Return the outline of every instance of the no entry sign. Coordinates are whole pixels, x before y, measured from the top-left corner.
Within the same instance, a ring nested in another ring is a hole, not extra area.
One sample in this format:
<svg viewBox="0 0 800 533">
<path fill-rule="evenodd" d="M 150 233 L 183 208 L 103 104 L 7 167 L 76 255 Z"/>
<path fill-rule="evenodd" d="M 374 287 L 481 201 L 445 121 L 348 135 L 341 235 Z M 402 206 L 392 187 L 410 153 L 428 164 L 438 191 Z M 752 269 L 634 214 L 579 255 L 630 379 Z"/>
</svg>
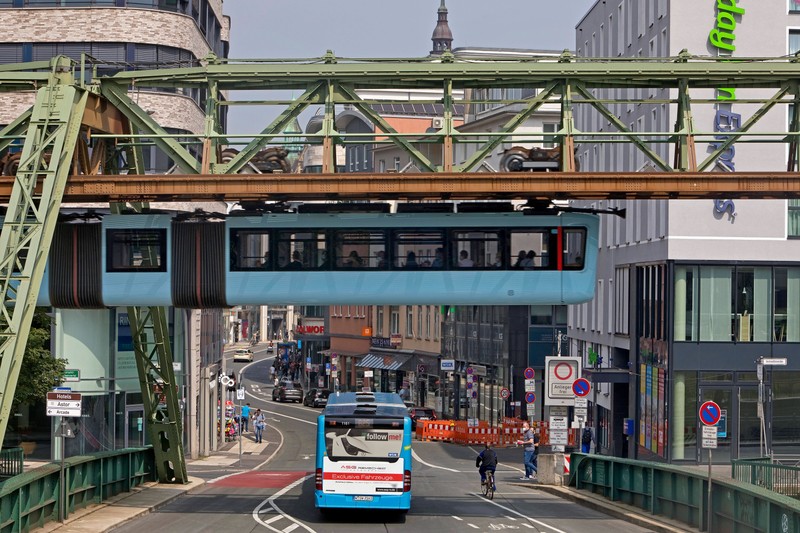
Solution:
<svg viewBox="0 0 800 533">
<path fill-rule="evenodd" d="M 721 415 L 721 410 L 718 404 L 712 401 L 706 401 L 701 406 L 699 410 L 699 416 L 702 423 L 707 426 L 714 426 L 719 422 Z"/>
</svg>

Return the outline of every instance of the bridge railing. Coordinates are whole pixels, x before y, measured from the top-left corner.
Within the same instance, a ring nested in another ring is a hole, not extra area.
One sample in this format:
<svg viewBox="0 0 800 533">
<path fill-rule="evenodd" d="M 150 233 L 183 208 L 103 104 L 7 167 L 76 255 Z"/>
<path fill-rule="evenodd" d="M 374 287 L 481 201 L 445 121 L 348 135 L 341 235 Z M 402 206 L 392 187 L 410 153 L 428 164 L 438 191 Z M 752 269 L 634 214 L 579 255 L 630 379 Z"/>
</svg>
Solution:
<svg viewBox="0 0 800 533">
<path fill-rule="evenodd" d="M 718 532 L 761 532 L 800 531 L 800 502 L 791 498 L 745 482 L 711 478 L 711 522 L 708 524 L 708 478 L 699 472 L 659 463 L 573 453 L 571 458 L 570 485 L 602 496 L 610 500 L 623 503 L 655 515 L 680 522 L 703 531 Z"/>
<path fill-rule="evenodd" d="M 0 481 L 21 474 L 23 471 L 24 457 L 23 448 L 6 448 L 0 450 Z"/>
<path fill-rule="evenodd" d="M 774 458 L 775 462 L 768 457 L 732 461 L 732 477 L 737 480 L 761 487 L 774 492 L 796 499 L 800 499 L 800 467 L 780 463 L 778 458 Z M 792 459 L 791 463 L 796 464 L 796 458 Z"/>
<path fill-rule="evenodd" d="M 82 456 L 69 457 L 65 460 L 66 516 L 77 510 L 102 501 L 116 494 L 127 491 L 147 481 L 157 480 L 152 446 L 146 448 L 131 448 Z M 60 484 L 60 463 L 54 462 L 16 476 L 0 484 L 0 533 L 25 532 L 42 526 L 48 522 L 57 520 L 61 495 Z"/>
</svg>

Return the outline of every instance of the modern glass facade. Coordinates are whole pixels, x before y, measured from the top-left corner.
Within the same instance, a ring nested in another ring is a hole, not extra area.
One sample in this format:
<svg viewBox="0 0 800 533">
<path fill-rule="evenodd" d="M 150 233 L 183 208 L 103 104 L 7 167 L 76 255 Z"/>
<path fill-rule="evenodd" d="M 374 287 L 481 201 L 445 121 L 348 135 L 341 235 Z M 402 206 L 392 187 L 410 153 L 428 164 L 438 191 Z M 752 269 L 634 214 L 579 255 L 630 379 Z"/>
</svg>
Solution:
<svg viewBox="0 0 800 533">
<path fill-rule="evenodd" d="M 800 267 L 728 265 L 695 265 L 691 266 L 675 266 L 675 291 L 674 342 L 688 341 L 703 342 L 800 342 Z"/>
</svg>

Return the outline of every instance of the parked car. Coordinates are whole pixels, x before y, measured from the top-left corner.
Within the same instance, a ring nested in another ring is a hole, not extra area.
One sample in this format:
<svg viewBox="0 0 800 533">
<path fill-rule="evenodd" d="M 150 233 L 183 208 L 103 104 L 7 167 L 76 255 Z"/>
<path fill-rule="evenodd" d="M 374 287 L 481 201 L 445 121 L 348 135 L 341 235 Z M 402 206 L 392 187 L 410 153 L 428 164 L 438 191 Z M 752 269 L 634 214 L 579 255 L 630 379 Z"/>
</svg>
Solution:
<svg viewBox="0 0 800 533">
<path fill-rule="evenodd" d="M 234 351 L 233 362 L 240 362 L 242 361 L 247 362 L 253 362 L 254 358 L 253 352 L 249 349 L 238 349 Z"/>
<path fill-rule="evenodd" d="M 418 420 L 437 420 L 435 412 L 432 408 L 422 407 L 415 407 L 417 406 L 409 408 L 409 415 L 411 419 L 412 430 L 416 430 L 416 425 Z"/>
<path fill-rule="evenodd" d="M 298 383 L 294 383 L 290 381 L 281 381 L 278 386 L 273 389 L 272 396 L 273 401 L 281 401 L 279 402 L 293 401 L 299 403 L 303 401 L 303 393 L 301 385 Z"/>
<path fill-rule="evenodd" d="M 322 407 L 327 405 L 327 401 L 330 394 L 329 390 L 320 389 L 312 388 L 305 395 L 303 400 L 303 404 L 310 407 Z"/>
</svg>

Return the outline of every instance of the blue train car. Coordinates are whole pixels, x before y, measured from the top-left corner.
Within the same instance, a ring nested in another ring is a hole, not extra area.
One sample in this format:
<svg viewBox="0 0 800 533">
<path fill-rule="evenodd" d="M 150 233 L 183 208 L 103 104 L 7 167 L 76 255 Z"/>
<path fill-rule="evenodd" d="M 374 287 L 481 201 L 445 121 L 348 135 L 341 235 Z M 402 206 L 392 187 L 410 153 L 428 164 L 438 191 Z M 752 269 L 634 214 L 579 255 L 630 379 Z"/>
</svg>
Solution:
<svg viewBox="0 0 800 533">
<path fill-rule="evenodd" d="M 595 295 L 599 216 L 581 213 L 530 216 L 515 211 L 483 213 L 290 213 L 230 216 L 223 221 L 179 220 L 174 213 L 105 215 L 100 222 L 72 221 L 58 224 L 38 304 L 67 308 L 96 308 L 108 306 L 149 305 L 204 308 L 267 304 L 324 305 L 415 304 L 484 305 L 572 304 L 588 301 Z"/>
</svg>

